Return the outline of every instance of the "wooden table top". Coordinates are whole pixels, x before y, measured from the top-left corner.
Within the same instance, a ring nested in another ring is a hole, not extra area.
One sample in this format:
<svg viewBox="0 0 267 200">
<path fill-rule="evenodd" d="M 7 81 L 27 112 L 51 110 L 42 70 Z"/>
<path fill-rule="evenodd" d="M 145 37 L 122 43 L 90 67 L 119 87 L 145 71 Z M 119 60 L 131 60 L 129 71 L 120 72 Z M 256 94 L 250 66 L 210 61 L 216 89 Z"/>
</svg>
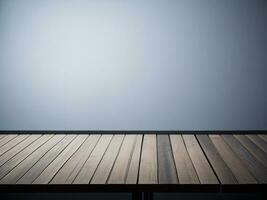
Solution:
<svg viewBox="0 0 267 200">
<path fill-rule="evenodd" d="M 55 191 L 121 191 L 141 190 L 162 191 L 230 191 L 237 189 L 247 190 L 256 189 L 265 190 L 267 182 L 267 135 L 261 134 L 256 135 L 248 134 L 182 134 L 178 133 L 164 134 L 154 134 L 149 134 L 24 134 L 0 134 L 0 190 L 36 190 L 44 191 L 48 190 Z"/>
</svg>

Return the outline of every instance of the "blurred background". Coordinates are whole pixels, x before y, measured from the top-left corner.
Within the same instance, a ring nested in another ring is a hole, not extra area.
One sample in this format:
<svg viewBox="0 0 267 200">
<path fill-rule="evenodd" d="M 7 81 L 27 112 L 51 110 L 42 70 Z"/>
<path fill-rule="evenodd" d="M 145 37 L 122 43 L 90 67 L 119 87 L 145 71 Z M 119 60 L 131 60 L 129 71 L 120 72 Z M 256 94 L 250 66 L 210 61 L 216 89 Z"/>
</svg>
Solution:
<svg viewBox="0 0 267 200">
<path fill-rule="evenodd" d="M 0 0 L 0 130 L 211 130 L 267 130 L 267 1 L 263 0 L 145 0 L 44 0 Z M 89 199 L 131 199 L 131 194 L 88 194 L 0 193 L 1 199 Z M 264 199 L 263 194 L 256 193 L 206 194 L 165 194 L 155 193 L 155 199 Z"/>
<path fill-rule="evenodd" d="M 252 130 L 267 129 L 267 0 L 155 0 L 151 1 L 127 0 L 55 0 L 10 0 L 0 0 L 0 130 L 38 129 L 55 130 L 205 130 L 221 129 L 226 130 L 254 129 Z"/>
</svg>

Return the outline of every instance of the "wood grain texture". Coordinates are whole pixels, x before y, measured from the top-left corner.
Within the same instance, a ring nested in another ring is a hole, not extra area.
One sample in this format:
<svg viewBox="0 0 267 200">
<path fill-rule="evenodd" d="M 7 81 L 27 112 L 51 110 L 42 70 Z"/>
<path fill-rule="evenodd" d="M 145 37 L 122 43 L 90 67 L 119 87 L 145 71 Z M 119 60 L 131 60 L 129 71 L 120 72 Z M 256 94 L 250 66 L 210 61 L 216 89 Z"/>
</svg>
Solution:
<svg viewBox="0 0 267 200">
<path fill-rule="evenodd" d="M 157 145 L 158 165 L 158 178 L 159 184 L 177 184 L 178 182 L 176 170 L 173 157 L 172 149 L 170 144 L 169 135 L 164 135 L 161 134 L 157 135 Z"/>
<path fill-rule="evenodd" d="M 207 135 L 197 135 L 197 138 L 208 159 L 212 166 L 219 179 L 219 181 L 223 184 L 233 184 L 237 183 L 237 182 L 234 176 L 231 171 L 228 167 L 223 160 L 215 147 Z"/>
<path fill-rule="evenodd" d="M 102 135 L 96 146 L 88 159 L 78 174 L 73 183 L 76 184 L 88 184 L 90 181 L 101 160 L 113 137 L 113 135 Z"/>
<path fill-rule="evenodd" d="M 19 135 L 16 134 L 10 134 L 8 135 L 2 139 L 0 141 L 0 147 L 1 147 L 6 144 L 13 139 Z"/>
<path fill-rule="evenodd" d="M 266 142 L 267 142 L 267 135 L 259 134 L 258 136 Z"/>
<path fill-rule="evenodd" d="M 129 167 L 131 161 L 132 155 L 134 148 L 135 142 L 136 144 L 137 135 L 126 135 L 115 163 L 109 178 L 108 183 L 113 184 L 121 184 L 125 183 Z"/>
<path fill-rule="evenodd" d="M 214 172 L 208 162 L 194 135 L 183 135 L 183 137 L 187 150 L 195 168 L 198 175 L 199 179 L 202 184 L 217 184 L 219 183 Z"/>
<path fill-rule="evenodd" d="M 256 135 L 247 135 L 248 138 L 253 142 L 267 154 L 267 142 L 263 139 L 261 139 L 263 138 Z"/>
<path fill-rule="evenodd" d="M 58 171 L 64 164 L 75 152 L 78 149 L 88 136 L 89 135 L 78 135 L 60 154 L 53 160 L 39 176 L 35 179 L 33 183 L 36 184 L 45 184 L 49 183 L 56 174 Z"/>
<path fill-rule="evenodd" d="M 90 135 L 75 154 L 70 158 L 58 172 L 55 177 L 54 177 L 50 183 L 51 184 L 55 184 L 72 183 L 84 164 L 90 155 L 98 141 L 101 136 L 102 135 Z"/>
<path fill-rule="evenodd" d="M 31 184 L 47 167 L 67 146 L 76 136 L 77 135 L 67 135 L 69 136 L 62 135 L 65 136 L 63 139 L 47 152 L 38 162 L 34 164 L 34 166 L 23 175 L 17 182 L 19 184 Z"/>
<path fill-rule="evenodd" d="M 133 153 L 129 167 L 129 168 L 126 180 L 126 184 L 137 184 L 138 178 L 139 169 L 140 163 L 141 153 L 142 147 L 143 135 L 137 135 L 135 144 L 134 148 Z"/>
<path fill-rule="evenodd" d="M 43 135 L 32 135 L 28 137 L 27 140 L 25 140 L 18 144 L 14 147 L 6 152 L 0 156 L 0 166 L 1 166 L 17 154 L 22 151 L 32 143 L 42 136 Z"/>
<path fill-rule="evenodd" d="M 6 152 L 14 147 L 28 137 L 30 136 L 28 135 L 19 135 L 9 142 L 5 144 L 0 147 L 0 156 Z"/>
<path fill-rule="evenodd" d="M 30 186 L 45 190 L 50 188 L 59 189 L 70 188 L 76 191 L 101 190 L 107 186 L 109 191 L 120 189 L 135 190 L 142 188 L 146 190 L 158 189 L 164 191 L 188 191 L 189 187 L 198 191 L 208 189 L 215 192 L 216 188 L 225 191 L 250 185 L 248 189 L 263 188 L 267 183 L 267 170 L 266 135 L 262 134 L 254 135 L 248 134 L 244 135 L 240 134 L 236 135 L 230 133 L 219 135 L 214 133 L 206 135 L 204 131 L 199 136 L 191 133 L 181 134 L 174 132 L 170 134 L 161 133 L 156 134 L 152 132 L 145 134 L 125 134 L 121 131 L 121 134 L 91 134 L 86 133 L 82 134 L 54 134 L 53 132 L 44 134 L 17 134 L 13 131 L 12 134 L 0 134 L 0 183 L 2 187 L 8 189 L 12 186 L 19 184 L 17 189 L 26 189 Z"/>
<path fill-rule="evenodd" d="M 156 135 L 150 134 L 152 135 L 144 135 L 143 144 L 142 150 L 140 167 L 139 172 L 139 179 L 138 183 L 141 184 L 156 184 L 158 183 L 157 168 L 157 146 Z"/>
<path fill-rule="evenodd" d="M 170 137 L 174 159 L 178 176 L 179 183 L 184 184 L 199 184 L 199 180 L 196 172 L 192 162 L 185 146 L 182 136 L 179 134 L 177 135 L 171 134 Z"/>
<path fill-rule="evenodd" d="M 8 135 L 5 134 L 1 134 L 0 137 L 0 143 L 2 139 L 6 136 Z"/>
<path fill-rule="evenodd" d="M 40 137 L 24 149 L 18 153 L 13 157 L 6 162 L 5 164 L 0 167 L 0 179 L 1 179 L 7 174 L 15 167 L 27 157 L 32 153 L 46 142 L 53 136 L 51 135 L 42 135 L 44 136 Z"/>
<path fill-rule="evenodd" d="M 255 144 L 250 140 L 249 139 L 249 138 L 244 135 L 234 135 L 241 144 L 262 164 L 267 168 L 267 154 L 266 154 Z"/>
<path fill-rule="evenodd" d="M 40 159 L 45 155 L 47 151 L 48 151 L 56 144 L 61 140 L 63 139 L 64 135 L 55 135 L 43 145 L 31 154 L 26 158 L 18 165 L 4 177 L 1 181 L 3 183 L 10 184 L 14 184 Z"/>
<path fill-rule="evenodd" d="M 236 154 L 237 154 L 253 175 L 260 183 L 264 183 L 267 182 L 267 169 L 256 159 L 251 154 L 247 149 L 243 147 L 239 141 L 232 135 L 222 135 L 223 138 L 228 144 Z"/>
<path fill-rule="evenodd" d="M 209 135 L 209 136 L 216 148 L 219 153 L 223 159 L 224 161 L 231 170 L 235 176 L 239 184 L 253 184 L 257 183 L 256 179 L 254 178 L 246 167 L 238 157 L 226 143 L 220 135 Z"/>
<path fill-rule="evenodd" d="M 113 166 L 119 151 L 123 140 L 124 139 L 124 135 L 115 135 L 112 140 L 109 147 L 108 148 L 103 157 L 103 158 L 99 164 L 95 173 L 93 176 L 92 181 L 91 179 L 90 184 L 105 184 L 108 178 Z"/>
</svg>

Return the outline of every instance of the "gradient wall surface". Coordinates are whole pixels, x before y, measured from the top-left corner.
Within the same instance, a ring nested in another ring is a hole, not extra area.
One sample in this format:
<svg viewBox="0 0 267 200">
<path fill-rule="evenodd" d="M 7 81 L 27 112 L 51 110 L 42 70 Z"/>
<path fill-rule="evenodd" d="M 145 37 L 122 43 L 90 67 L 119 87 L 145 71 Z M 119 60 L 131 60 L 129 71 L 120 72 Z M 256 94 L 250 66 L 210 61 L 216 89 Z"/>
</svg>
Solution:
<svg viewBox="0 0 267 200">
<path fill-rule="evenodd" d="M 128 130 L 159 129 L 164 130 L 267 129 L 267 1 L 262 0 L 159 0 L 149 1 L 105 0 L 101 1 L 25 0 L 0 0 L 0 130 L 17 129 L 58 129 L 113 130 L 117 129 Z"/>
</svg>

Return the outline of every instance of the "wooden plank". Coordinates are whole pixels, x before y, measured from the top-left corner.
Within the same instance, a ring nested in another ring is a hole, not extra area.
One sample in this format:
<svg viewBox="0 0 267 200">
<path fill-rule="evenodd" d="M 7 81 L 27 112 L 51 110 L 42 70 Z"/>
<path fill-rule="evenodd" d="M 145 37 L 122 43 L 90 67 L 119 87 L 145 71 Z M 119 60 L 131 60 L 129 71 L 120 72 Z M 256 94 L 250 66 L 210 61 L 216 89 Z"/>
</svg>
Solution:
<svg viewBox="0 0 267 200">
<path fill-rule="evenodd" d="M 157 150 L 156 135 L 154 134 L 150 134 L 148 135 L 144 135 L 143 144 L 142 150 L 140 167 L 139 176 L 139 184 L 156 184 L 158 183 L 157 170 Z"/>
<path fill-rule="evenodd" d="M 64 135 L 60 135 L 55 135 L 43 145 L 26 158 L 18 165 L 5 176 L 1 181 L 1 183 L 11 184 L 15 184 L 34 164 L 48 151 L 55 145 L 64 138 Z"/>
<path fill-rule="evenodd" d="M 9 134 L 1 140 L 0 141 L 0 147 L 6 144 L 13 139 L 19 135 L 16 134 Z"/>
<path fill-rule="evenodd" d="M 111 173 L 108 182 L 110 184 L 121 184 L 125 183 L 128 170 L 131 160 L 133 152 L 137 137 L 137 135 L 126 135 L 121 147 L 120 151 L 117 158 L 115 162 Z"/>
<path fill-rule="evenodd" d="M 58 172 L 55 177 L 54 177 L 50 183 L 53 184 L 61 184 L 65 183 L 68 184 L 72 183 L 84 164 L 90 155 L 98 141 L 101 136 L 102 135 L 96 134 L 98 135 L 90 135 L 75 154 L 70 158 Z"/>
<path fill-rule="evenodd" d="M 8 135 L 5 134 L 0 134 L 0 141 L 6 136 Z"/>
<path fill-rule="evenodd" d="M 70 134 L 72 135 L 64 135 L 65 137 L 51 149 L 36 163 L 35 163 L 33 167 L 24 174 L 17 182 L 19 184 L 31 184 L 45 169 L 66 147 L 68 147 L 66 146 L 78 136 L 76 135 Z"/>
<path fill-rule="evenodd" d="M 192 162 L 187 151 L 183 140 L 181 135 L 180 134 L 176 135 L 177 134 L 171 134 L 170 137 L 174 159 L 178 176 L 179 183 L 182 184 L 198 184 L 199 182 L 199 180 L 196 172 Z"/>
<path fill-rule="evenodd" d="M 245 135 L 253 142 L 267 154 L 267 142 L 261 138 L 256 135 Z"/>
<path fill-rule="evenodd" d="M 87 135 L 49 135 L 40 135 L 18 134 L 17 136 L 7 140 L 0 148 L 0 184 L 29 184 L 33 183 L 69 184 L 73 183 L 78 184 L 86 184 L 90 183 L 95 184 L 178 184 L 211 183 L 206 180 L 200 179 L 201 175 L 208 166 L 212 172 L 214 177 L 223 184 L 236 184 L 234 183 L 246 184 L 267 183 L 267 155 L 264 150 L 266 144 L 265 135 L 223 135 L 222 137 L 218 135 L 185 135 L 183 136 L 174 134 L 168 135 L 159 134 L 161 135 L 148 134 L 143 137 L 143 135 Z M 82 136 L 84 140 L 76 141 Z M 73 149 L 66 153 L 68 148 Z M 7 135 L 0 140 L 6 139 Z M 65 153 L 65 157 L 61 155 Z"/>
<path fill-rule="evenodd" d="M 11 149 L 18 144 L 31 135 L 27 135 L 23 134 L 24 135 L 17 135 L 19 136 L 14 138 L 14 139 L 0 147 L 0 156 L 6 152 Z"/>
<path fill-rule="evenodd" d="M 141 153 L 142 147 L 143 135 L 137 135 L 136 141 L 135 144 L 133 153 L 129 167 L 129 168 L 126 180 L 126 184 L 137 184 L 139 168 L 140 163 Z"/>
<path fill-rule="evenodd" d="M 14 147 L 0 156 L 0 166 L 1 166 L 14 156 L 22 151 L 29 145 L 35 141 L 42 136 L 42 135 L 37 134 L 39 135 L 33 135 L 29 136 L 26 140 L 24 140 L 20 143 L 18 144 Z"/>
<path fill-rule="evenodd" d="M 187 150 L 195 168 L 198 175 L 199 179 L 202 184 L 217 184 L 219 183 L 212 169 L 207 160 L 198 143 L 194 135 L 183 135 L 183 137 Z"/>
<path fill-rule="evenodd" d="M 43 136 L 39 138 L 31 144 L 28 146 L 22 151 L 17 154 L 9 160 L 3 165 L 0 168 L 0 179 L 1 179 L 15 167 L 27 157 L 38 148 L 44 144 L 46 142 L 53 136 L 51 135 L 43 135 Z"/>
<path fill-rule="evenodd" d="M 174 184 L 178 183 L 177 175 L 176 171 L 173 157 L 172 152 L 171 146 L 170 144 L 169 135 L 165 134 L 166 135 L 160 134 L 158 135 L 157 136 L 157 143 L 158 163 L 158 178 L 159 184 Z"/>
<path fill-rule="evenodd" d="M 250 184 L 257 183 L 256 179 L 253 177 L 249 171 L 238 157 L 232 150 L 225 142 L 220 135 L 209 135 L 210 138 L 213 143 L 221 156 L 227 165 L 231 170 L 235 176 L 239 184 Z"/>
<path fill-rule="evenodd" d="M 90 180 L 90 184 L 105 184 L 108 178 L 113 165 L 120 149 L 122 142 L 124 138 L 124 135 L 115 135 L 112 140 L 99 165 L 96 170 L 94 175 L 93 176 L 91 182 Z"/>
<path fill-rule="evenodd" d="M 237 183 L 237 181 L 231 171 L 221 157 L 219 153 L 208 136 L 206 135 L 197 135 L 197 138 L 201 146 L 207 157 L 215 172 L 216 173 L 219 180 L 222 184 L 233 184 Z"/>
<path fill-rule="evenodd" d="M 266 142 L 267 142 L 267 135 L 261 134 L 257 135 Z"/>
<path fill-rule="evenodd" d="M 254 143 L 248 138 L 244 135 L 234 135 L 234 136 L 248 151 L 262 164 L 266 167 L 267 167 L 267 154 L 266 154 Z"/>
<path fill-rule="evenodd" d="M 239 141 L 232 135 L 222 135 L 223 138 L 237 155 L 238 155 L 247 167 L 249 170 L 260 183 L 267 183 L 267 169 L 258 161 L 251 155 L 247 149 L 243 147 Z"/>
<path fill-rule="evenodd" d="M 87 135 L 81 135 L 83 134 L 79 135 L 57 156 L 55 160 L 53 160 L 50 164 L 40 175 L 40 176 L 35 179 L 33 183 L 36 184 L 48 184 L 56 174 L 58 171 L 64 164 L 77 150 L 86 139 L 89 136 Z"/>
<path fill-rule="evenodd" d="M 88 184 L 90 181 L 95 171 L 105 152 L 110 143 L 111 139 L 112 139 L 113 135 L 102 135 L 96 146 L 90 156 L 86 162 L 83 167 L 78 174 L 73 183 L 76 184 Z"/>
</svg>

